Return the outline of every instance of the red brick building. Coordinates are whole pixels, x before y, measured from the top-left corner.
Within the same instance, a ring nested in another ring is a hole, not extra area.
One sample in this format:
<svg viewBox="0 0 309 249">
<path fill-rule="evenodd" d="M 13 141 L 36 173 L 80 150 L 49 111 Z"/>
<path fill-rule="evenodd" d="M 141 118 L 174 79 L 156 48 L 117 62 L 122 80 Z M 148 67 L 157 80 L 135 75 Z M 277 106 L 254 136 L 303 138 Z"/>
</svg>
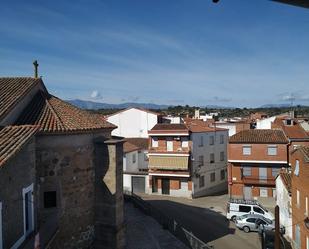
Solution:
<svg viewBox="0 0 309 249">
<path fill-rule="evenodd" d="M 229 192 L 230 196 L 234 198 L 240 198 L 251 199 L 257 197 L 271 197 L 275 196 L 275 179 L 280 170 L 288 167 L 288 140 L 283 131 L 281 130 L 245 130 L 247 131 L 242 131 L 230 137 L 228 149 L 228 170 Z"/>
<path fill-rule="evenodd" d="M 292 170 L 292 220 L 293 228 L 292 226 L 294 248 L 301 249 L 309 249 L 309 209 L 308 205 L 309 191 L 309 146 L 300 146 L 300 147 L 291 152 L 291 161 L 290 159 Z"/>
<path fill-rule="evenodd" d="M 189 130 L 185 124 L 158 124 L 149 131 L 149 172 L 149 185 L 152 186 L 152 193 L 170 194 L 177 195 L 191 195 L 192 188 L 192 184 L 190 172 L 190 161 Z"/>
</svg>

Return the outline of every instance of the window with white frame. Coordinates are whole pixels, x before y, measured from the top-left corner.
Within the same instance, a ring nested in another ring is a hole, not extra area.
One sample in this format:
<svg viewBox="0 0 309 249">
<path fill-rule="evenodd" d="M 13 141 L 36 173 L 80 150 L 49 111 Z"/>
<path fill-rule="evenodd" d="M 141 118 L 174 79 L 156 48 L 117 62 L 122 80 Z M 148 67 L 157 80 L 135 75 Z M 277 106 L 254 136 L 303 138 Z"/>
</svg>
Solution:
<svg viewBox="0 0 309 249">
<path fill-rule="evenodd" d="M 186 148 L 189 146 L 188 139 L 189 138 L 183 137 L 181 139 L 181 147 Z"/>
<path fill-rule="evenodd" d="M 306 249 L 309 249 L 309 237 L 306 237 Z"/>
<path fill-rule="evenodd" d="M 246 177 L 247 176 L 251 176 L 252 174 L 252 168 L 250 166 L 246 166 L 242 168 L 242 175 Z"/>
<path fill-rule="evenodd" d="M 243 155 L 251 155 L 251 146 L 249 145 L 244 145 L 242 149 L 243 149 Z"/>
<path fill-rule="evenodd" d="M 305 202 L 305 215 L 308 216 L 308 198 L 306 195 Z"/>
<path fill-rule="evenodd" d="M 173 139 L 171 138 L 167 138 L 166 143 L 167 147 L 167 151 L 173 151 Z"/>
<path fill-rule="evenodd" d="M 157 137 L 153 137 L 152 140 L 152 147 L 158 147 L 158 138 Z"/>
<path fill-rule="evenodd" d="M 272 155 L 277 155 L 277 146 L 273 145 L 269 145 L 267 148 L 268 155 L 274 156 Z"/>
<path fill-rule="evenodd" d="M 294 175 L 299 176 L 299 160 L 296 160 L 295 162 L 295 166 Z"/>
<path fill-rule="evenodd" d="M 224 135 L 220 135 L 220 144 L 224 144 Z"/>
<path fill-rule="evenodd" d="M 299 209 L 300 206 L 300 194 L 299 190 L 296 190 L 296 204 Z"/>
<path fill-rule="evenodd" d="M 209 145 L 214 145 L 214 136 L 210 136 L 209 139 Z"/>
</svg>

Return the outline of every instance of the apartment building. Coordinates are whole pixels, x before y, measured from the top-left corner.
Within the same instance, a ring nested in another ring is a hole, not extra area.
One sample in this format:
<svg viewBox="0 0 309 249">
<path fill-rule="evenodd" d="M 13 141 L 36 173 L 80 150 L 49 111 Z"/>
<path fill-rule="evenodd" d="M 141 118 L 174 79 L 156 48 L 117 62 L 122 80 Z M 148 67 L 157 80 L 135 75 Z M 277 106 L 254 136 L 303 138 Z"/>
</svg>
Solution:
<svg viewBox="0 0 309 249">
<path fill-rule="evenodd" d="M 242 131 L 230 137 L 228 149 L 228 169 L 229 193 L 231 197 L 249 199 L 261 197 L 276 197 L 275 183 L 275 179 L 282 168 L 288 168 L 288 140 L 281 128 L 277 130 L 250 130 Z"/>
<path fill-rule="evenodd" d="M 292 218 L 293 242 L 294 248 L 299 249 L 308 249 L 309 247 L 309 188 L 309 146 L 300 146 L 291 152 L 291 163 L 292 169 L 291 173 L 292 177 L 292 184 L 291 182 L 292 190 Z"/>
<path fill-rule="evenodd" d="M 227 186 L 226 168 L 227 166 L 227 150 L 228 132 L 226 129 L 210 128 L 207 123 L 201 120 L 186 119 L 184 124 L 157 124 L 153 129 L 149 131 L 149 175 L 150 179 L 151 193 L 165 194 L 174 196 L 197 197 L 212 194 L 226 190 Z"/>
</svg>

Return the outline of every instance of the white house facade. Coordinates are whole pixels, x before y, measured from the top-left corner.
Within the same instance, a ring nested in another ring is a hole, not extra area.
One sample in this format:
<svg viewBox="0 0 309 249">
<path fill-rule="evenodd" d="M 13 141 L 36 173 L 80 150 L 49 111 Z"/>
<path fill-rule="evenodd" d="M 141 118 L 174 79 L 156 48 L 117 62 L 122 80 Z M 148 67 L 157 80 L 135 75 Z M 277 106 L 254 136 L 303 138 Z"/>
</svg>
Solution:
<svg viewBox="0 0 309 249">
<path fill-rule="evenodd" d="M 148 139 L 140 138 L 128 138 L 124 144 L 123 165 L 123 190 L 136 193 L 148 193 L 149 187 L 148 164 Z"/>
<path fill-rule="evenodd" d="M 285 172 L 282 172 L 277 176 L 276 181 L 276 203 L 279 207 L 280 213 L 280 222 L 284 227 L 285 225 L 286 231 L 285 235 L 290 241 L 292 238 L 292 216 L 291 195 L 291 178 L 290 174 Z"/>
<path fill-rule="evenodd" d="M 112 131 L 112 136 L 118 136 L 128 138 L 134 137 L 137 138 L 148 138 L 148 130 L 151 130 L 154 126 L 154 125 L 158 123 L 160 116 L 160 114 L 143 109 L 139 108 L 130 108 L 123 110 L 108 116 L 107 121 L 117 126 L 118 128 Z"/>
</svg>

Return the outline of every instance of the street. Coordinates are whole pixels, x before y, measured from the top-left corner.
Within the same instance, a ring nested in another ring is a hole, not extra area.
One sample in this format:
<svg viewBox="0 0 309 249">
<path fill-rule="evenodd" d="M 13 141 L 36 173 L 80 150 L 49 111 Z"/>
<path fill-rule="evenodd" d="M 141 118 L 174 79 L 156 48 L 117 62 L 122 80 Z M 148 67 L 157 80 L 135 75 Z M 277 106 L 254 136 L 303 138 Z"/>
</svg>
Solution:
<svg viewBox="0 0 309 249">
<path fill-rule="evenodd" d="M 141 195 L 143 199 L 162 211 L 167 215 L 174 218 L 179 222 L 187 229 L 193 232 L 193 234 L 203 241 L 214 246 L 215 249 L 261 249 L 258 233 L 251 232 L 247 234 L 240 230 L 231 222 L 226 219 L 225 214 L 225 206 L 228 198 L 227 195 L 213 196 L 194 199 L 178 198 L 167 196 L 145 195 Z"/>
</svg>

